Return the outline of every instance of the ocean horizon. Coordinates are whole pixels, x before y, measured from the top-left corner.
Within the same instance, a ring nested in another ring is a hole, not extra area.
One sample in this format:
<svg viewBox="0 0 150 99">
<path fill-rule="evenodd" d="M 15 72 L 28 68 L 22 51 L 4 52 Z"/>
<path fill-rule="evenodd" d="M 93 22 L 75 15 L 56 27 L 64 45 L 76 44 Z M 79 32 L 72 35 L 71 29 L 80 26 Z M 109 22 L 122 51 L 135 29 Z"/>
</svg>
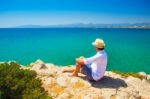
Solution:
<svg viewBox="0 0 150 99">
<path fill-rule="evenodd" d="M 150 73 L 150 60 L 149 62 L 150 56 L 150 43 L 149 45 L 150 39 L 150 29 L 135 29 L 107 28 L 1 28 L 0 31 L 0 61 L 9 61 L 14 60 L 19 63 L 23 65 L 27 65 L 37 60 L 38 59 L 40 59 L 47 63 L 51 63 L 62 66 L 74 65 L 75 63 L 75 58 L 82 56 L 89 57 L 95 54 L 96 53 L 94 48 L 91 43 L 97 38 L 101 38 L 105 41 L 106 45 L 105 49 L 108 55 L 108 61 L 107 70 L 116 70 L 124 72 L 138 72 L 143 71 L 147 73 Z"/>
</svg>

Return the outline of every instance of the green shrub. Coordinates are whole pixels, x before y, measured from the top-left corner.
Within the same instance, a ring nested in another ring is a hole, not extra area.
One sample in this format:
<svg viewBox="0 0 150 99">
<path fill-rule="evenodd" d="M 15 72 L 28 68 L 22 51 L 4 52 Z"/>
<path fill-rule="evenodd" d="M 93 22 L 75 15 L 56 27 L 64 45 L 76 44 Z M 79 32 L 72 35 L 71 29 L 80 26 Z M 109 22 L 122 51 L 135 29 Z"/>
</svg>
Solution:
<svg viewBox="0 0 150 99">
<path fill-rule="evenodd" d="M 44 88 L 41 87 L 42 84 L 40 79 L 37 79 L 36 76 L 37 75 L 35 71 L 26 70 L 20 69 L 20 67 L 17 63 L 13 62 L 9 62 L 11 63 L 1 63 L 0 66 L 0 99 L 51 99 L 51 97 L 47 96 L 47 94 L 44 89 Z"/>
</svg>

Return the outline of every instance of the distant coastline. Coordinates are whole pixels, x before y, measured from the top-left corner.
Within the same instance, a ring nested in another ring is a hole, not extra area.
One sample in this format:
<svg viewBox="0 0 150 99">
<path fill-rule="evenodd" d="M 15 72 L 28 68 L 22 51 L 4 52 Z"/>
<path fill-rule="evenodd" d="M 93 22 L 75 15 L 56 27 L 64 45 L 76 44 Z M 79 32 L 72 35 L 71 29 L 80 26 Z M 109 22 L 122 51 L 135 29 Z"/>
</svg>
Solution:
<svg viewBox="0 0 150 99">
<path fill-rule="evenodd" d="M 0 27 L 1 28 L 136 28 L 134 29 L 138 28 L 145 29 L 150 29 L 150 23 L 124 23 L 110 24 L 100 24 L 86 23 L 88 24 L 82 23 L 76 23 L 72 24 L 66 24 L 52 25 L 33 25 L 31 24 L 27 25 L 23 25 L 8 27 Z"/>
</svg>

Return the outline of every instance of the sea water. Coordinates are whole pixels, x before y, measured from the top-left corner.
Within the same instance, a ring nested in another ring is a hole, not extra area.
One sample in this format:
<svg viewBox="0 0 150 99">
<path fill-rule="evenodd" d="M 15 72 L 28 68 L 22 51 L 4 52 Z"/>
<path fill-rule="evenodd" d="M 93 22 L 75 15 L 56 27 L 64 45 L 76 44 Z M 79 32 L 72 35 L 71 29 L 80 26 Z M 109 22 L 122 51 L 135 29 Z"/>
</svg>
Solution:
<svg viewBox="0 0 150 99">
<path fill-rule="evenodd" d="M 51 63 L 62 66 L 67 65 L 71 65 L 75 64 L 75 58 L 82 56 L 89 57 L 95 54 L 96 53 L 94 48 L 91 43 L 97 38 L 101 38 L 105 41 L 106 45 L 105 49 L 108 55 L 108 61 L 107 70 L 117 70 L 127 72 L 134 72 L 145 71 L 146 73 L 150 73 L 150 29 L 125 29 L 103 28 L 6 28 L 4 29 L 0 29 L 0 61 L 7 61 L 14 60 L 21 64 L 26 65 L 39 59 L 43 60 L 44 62 Z"/>
</svg>

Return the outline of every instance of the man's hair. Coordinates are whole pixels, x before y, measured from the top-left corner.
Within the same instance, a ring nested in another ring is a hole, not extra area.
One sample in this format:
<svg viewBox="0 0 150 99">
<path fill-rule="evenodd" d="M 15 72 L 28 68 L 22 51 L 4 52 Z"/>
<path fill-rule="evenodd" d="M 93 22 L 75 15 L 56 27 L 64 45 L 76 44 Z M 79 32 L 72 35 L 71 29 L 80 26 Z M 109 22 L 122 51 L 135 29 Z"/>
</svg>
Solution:
<svg viewBox="0 0 150 99">
<path fill-rule="evenodd" d="M 104 50 L 106 48 L 102 47 L 104 48 L 96 48 L 99 50 Z"/>
</svg>

